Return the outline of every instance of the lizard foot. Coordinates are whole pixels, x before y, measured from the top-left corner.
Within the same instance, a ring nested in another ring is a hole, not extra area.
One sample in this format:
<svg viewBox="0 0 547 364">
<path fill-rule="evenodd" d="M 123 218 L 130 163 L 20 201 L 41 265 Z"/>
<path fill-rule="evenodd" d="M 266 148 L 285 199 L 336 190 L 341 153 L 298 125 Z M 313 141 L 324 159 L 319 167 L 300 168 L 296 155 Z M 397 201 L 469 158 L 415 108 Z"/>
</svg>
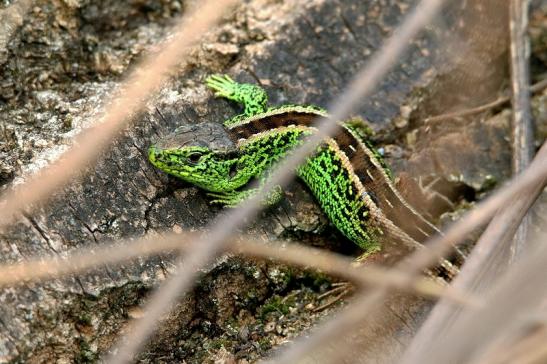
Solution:
<svg viewBox="0 0 547 364">
<path fill-rule="evenodd" d="M 206 78 L 205 84 L 210 88 L 215 91 L 215 96 L 220 97 L 224 97 L 236 101 L 233 96 L 236 94 L 238 85 L 236 82 L 227 75 L 213 75 Z"/>
<path fill-rule="evenodd" d="M 225 122 L 225 126 L 231 126 L 246 118 L 265 112 L 267 108 L 268 99 L 266 91 L 259 86 L 253 84 L 239 83 L 235 81 L 227 75 L 212 75 L 206 79 L 205 84 L 213 90 L 215 91 L 215 96 L 219 97 L 223 97 L 241 104 L 244 108 L 243 114 L 237 116 Z"/>
</svg>

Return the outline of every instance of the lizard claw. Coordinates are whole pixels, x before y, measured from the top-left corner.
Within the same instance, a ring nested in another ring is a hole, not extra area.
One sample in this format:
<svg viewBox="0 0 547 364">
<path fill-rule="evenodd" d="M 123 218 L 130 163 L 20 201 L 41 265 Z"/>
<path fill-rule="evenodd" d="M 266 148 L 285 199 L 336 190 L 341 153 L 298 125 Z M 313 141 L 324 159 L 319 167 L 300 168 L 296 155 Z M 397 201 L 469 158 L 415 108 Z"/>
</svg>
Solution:
<svg viewBox="0 0 547 364">
<path fill-rule="evenodd" d="M 232 201 L 230 200 L 217 199 L 209 201 L 212 204 L 219 204 L 229 208 L 234 208 L 238 205 Z"/>
<path fill-rule="evenodd" d="M 218 91 L 216 92 L 215 93 L 215 97 L 228 97 L 229 95 L 227 93 L 219 91 Z"/>
<path fill-rule="evenodd" d="M 206 85 L 212 89 L 216 91 L 215 96 L 229 97 L 234 94 L 234 86 L 238 84 L 229 77 L 230 76 L 224 75 L 212 75 L 205 80 Z"/>
</svg>

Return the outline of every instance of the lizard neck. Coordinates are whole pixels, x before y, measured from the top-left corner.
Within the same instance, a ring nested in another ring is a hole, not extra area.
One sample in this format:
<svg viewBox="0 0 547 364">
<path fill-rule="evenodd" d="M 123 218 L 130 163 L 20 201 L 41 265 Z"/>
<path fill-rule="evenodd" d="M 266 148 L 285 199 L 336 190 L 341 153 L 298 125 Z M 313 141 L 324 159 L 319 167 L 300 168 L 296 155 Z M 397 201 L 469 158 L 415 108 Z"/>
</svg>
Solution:
<svg viewBox="0 0 547 364">
<path fill-rule="evenodd" d="M 340 153 L 343 160 L 349 161 L 349 165 L 344 166 L 348 172 L 356 191 L 364 190 L 364 194 L 360 198 L 365 199 L 372 213 L 377 215 L 375 220 L 380 221 L 383 226 L 387 220 L 391 225 L 388 231 L 394 228 L 402 230 L 396 233 L 402 233 L 419 242 L 426 240 L 439 230 L 408 204 L 394 186 L 377 155 L 355 131 L 341 123 L 341 127 L 337 133 L 328 143 L 336 143 L 336 153 Z M 327 115 L 325 111 L 313 107 L 301 106 L 283 106 L 249 118 L 229 127 L 228 131 L 232 139 L 240 145 L 246 144 L 250 141 L 263 135 L 295 127 L 303 132 L 312 132 L 316 130 L 313 126 L 316 119 Z"/>
</svg>

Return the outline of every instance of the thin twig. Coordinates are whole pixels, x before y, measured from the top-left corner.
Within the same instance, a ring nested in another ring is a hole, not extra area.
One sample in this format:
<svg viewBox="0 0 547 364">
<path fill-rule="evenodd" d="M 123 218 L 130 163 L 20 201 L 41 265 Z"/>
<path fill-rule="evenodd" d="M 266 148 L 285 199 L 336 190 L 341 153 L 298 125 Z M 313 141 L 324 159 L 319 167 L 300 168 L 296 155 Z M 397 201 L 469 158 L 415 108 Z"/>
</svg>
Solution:
<svg viewBox="0 0 547 364">
<path fill-rule="evenodd" d="M 442 121 L 448 119 L 467 116 L 490 110 L 494 108 L 500 107 L 506 104 L 511 100 L 511 96 L 507 95 L 504 95 L 493 101 L 479 106 L 477 107 L 434 116 L 426 118 L 424 121 L 426 123 L 432 123 Z M 544 79 L 532 85 L 529 89 L 530 93 L 534 94 L 543 90 L 547 87 L 547 79 Z"/>
<path fill-rule="evenodd" d="M 422 0 L 380 50 L 372 56 L 369 62 L 357 75 L 346 90 L 329 109 L 333 112 L 330 117 L 321 119 L 317 124 L 319 129 L 288 158 L 282 161 L 259 194 L 243 203 L 239 208 L 234 209 L 229 216 L 222 216 L 212 223 L 213 228 L 208 238 L 200 240 L 199 248 L 192 249 L 183 260 L 179 260 L 176 265 L 176 271 L 151 298 L 145 309 L 146 314 L 133 327 L 126 338 L 117 343 L 114 356 L 106 361 L 112 363 L 127 363 L 140 350 L 157 325 L 158 319 L 168 311 L 174 302 L 191 288 L 194 283 L 199 268 L 204 266 L 215 256 L 222 251 L 228 236 L 243 225 L 246 220 L 257 213 L 261 207 L 261 198 L 276 185 L 284 186 L 294 176 L 294 167 L 302 163 L 325 137 L 333 134 L 338 128 L 337 120 L 343 120 L 353 108 L 367 96 L 394 65 L 408 45 L 410 40 L 427 24 L 441 6 L 443 0 Z"/>
<path fill-rule="evenodd" d="M 151 235 L 133 241 L 125 240 L 102 244 L 98 247 L 94 246 L 75 250 L 67 253 L 63 258 L 58 256 L 29 258 L 22 262 L 0 265 L 0 286 L 11 286 L 33 282 L 37 282 L 52 278 L 85 272 L 106 265 L 118 263 L 138 258 L 179 250 L 183 251 L 188 247 L 185 243 L 197 239 L 197 235 L 187 234 L 177 235 L 172 233 L 161 236 Z"/>
<path fill-rule="evenodd" d="M 344 297 L 350 293 L 347 289 L 342 288 L 336 292 L 340 292 L 338 295 L 327 302 L 313 309 L 313 312 L 319 312 L 324 310 L 332 306 L 336 303 L 338 302 Z"/>
<path fill-rule="evenodd" d="M 69 181 L 72 176 L 84 168 L 98 156 L 101 151 L 125 126 L 131 120 L 131 116 L 139 110 L 149 95 L 158 89 L 167 78 L 169 69 L 181 62 L 193 44 L 217 21 L 236 0 L 211 0 L 202 3 L 180 21 L 173 31 L 175 35 L 167 42 L 159 53 L 148 57 L 134 70 L 120 87 L 119 96 L 106 107 L 105 115 L 100 122 L 94 122 L 96 126 L 81 133 L 75 138 L 73 147 L 69 148 L 59 159 L 29 178 L 27 182 L 15 188 L 4 195 L 0 201 L 0 228 L 11 221 L 16 214 L 48 198 L 53 192 Z"/>
<path fill-rule="evenodd" d="M 325 298 L 341 292 L 348 291 L 347 282 L 346 284 L 341 286 L 337 286 L 334 288 L 322 294 L 317 297 L 318 300 L 322 300 Z"/>
<path fill-rule="evenodd" d="M 453 291 L 449 288 L 442 286 L 428 278 L 420 279 L 408 286 L 405 274 L 397 274 L 391 275 L 394 271 L 371 264 L 357 268 L 350 268 L 353 260 L 322 250 L 291 244 L 279 249 L 271 245 L 257 244 L 250 244 L 246 241 L 239 240 L 231 251 L 259 257 L 267 257 L 302 266 L 312 267 L 362 285 L 373 286 L 388 282 L 390 287 L 405 291 L 410 290 L 426 296 L 434 297 L 443 296 L 450 297 L 462 304 L 474 306 L 480 305 L 480 301 L 473 297 L 468 297 L 462 292 Z"/>
<path fill-rule="evenodd" d="M 88 271 L 104 265 L 119 263 L 138 258 L 166 253 L 174 251 L 184 253 L 199 239 L 199 235 L 194 233 L 185 233 L 179 234 L 169 233 L 159 236 L 155 234 L 134 240 L 118 241 L 91 248 L 82 248 L 69 253 L 64 257 L 42 257 L 32 258 L 22 262 L 0 266 L 0 286 L 10 286 L 49 279 Z M 238 237 L 230 240 L 227 250 L 235 254 L 239 254 L 261 258 L 278 260 L 304 267 L 311 267 L 353 282 L 360 286 L 387 285 L 414 292 L 429 297 L 447 297 L 456 303 L 475 306 L 480 304 L 479 300 L 454 290 L 450 290 L 425 278 L 412 286 L 402 286 L 403 277 L 394 274 L 385 268 L 372 265 L 357 268 L 352 266 L 353 260 L 342 256 L 319 249 L 290 244 L 277 245 L 260 243 L 249 237 Z"/>
<path fill-rule="evenodd" d="M 547 296 L 547 288 L 544 277 L 547 273 L 547 246 L 542 243 L 547 237 L 544 233 L 531 250 L 523 253 L 521 259 L 508 269 L 499 280 L 484 296 L 487 304 L 481 308 L 465 310 L 446 334 L 436 336 L 420 354 L 411 358 L 405 357 L 404 362 L 413 363 L 469 363 L 482 357 L 497 343 L 506 343 L 530 324 L 530 313 L 538 311 L 544 303 Z"/>
<path fill-rule="evenodd" d="M 514 174 L 518 174 L 528 166 L 533 158 L 534 149 L 534 129 L 529 87 L 530 83 L 529 57 L 528 52 L 530 46 L 527 34 L 528 22 L 529 0 L 511 0 L 509 4 L 510 14 L 509 26 L 511 38 L 511 74 L 513 127 L 512 144 L 512 166 Z M 530 222 L 530 217 L 524 216 L 523 220 L 516 233 L 510 251 L 512 260 L 524 250 Z"/>
<path fill-rule="evenodd" d="M 468 268 L 464 265 L 462 278 L 456 278 L 453 286 L 460 289 L 467 288 L 477 292 L 481 293 L 488 288 L 488 284 L 482 285 L 483 281 L 488 282 L 489 280 L 485 279 L 483 273 L 479 269 L 482 263 L 486 265 L 485 271 L 488 272 L 491 267 L 489 260 L 495 260 L 496 256 L 493 247 L 484 246 L 483 242 L 479 241 L 475 250 L 471 256 L 469 261 L 470 267 Z M 440 329 L 445 326 L 447 320 L 452 319 L 449 315 L 454 311 L 444 304 L 434 310 L 431 317 L 426 323 L 404 356 L 406 363 L 412 363 L 429 348 L 432 340 L 439 335 Z M 529 171 L 535 171 L 540 174 L 539 169 L 547 167 L 547 143 L 544 143 L 538 154 L 530 166 L 525 172 L 521 178 L 530 175 Z M 545 175 L 538 185 L 526 187 L 521 191 L 538 189 L 541 190 L 545 185 Z M 512 201 L 507 200 L 505 204 L 499 206 L 507 205 L 510 211 L 514 204 L 514 200 Z M 489 237 L 483 241 L 493 243 L 490 239 L 495 237 L 495 234 L 487 232 Z M 477 277 L 470 274 L 467 270 L 476 273 Z"/>
<path fill-rule="evenodd" d="M 466 214 L 458 221 L 451 225 L 444 235 L 435 237 L 426 243 L 428 249 L 421 249 L 414 252 L 408 261 L 409 265 L 409 271 L 418 273 L 425 268 L 434 264 L 440 257 L 445 255 L 451 248 L 453 243 L 455 244 L 468 234 L 488 221 L 500 208 L 511 204 L 517 196 L 527 190 L 531 189 L 544 187 L 547 181 L 547 142 L 544 142 L 538 153 L 528 168 L 514 179 L 511 183 L 506 186 L 501 188 L 495 193 Z"/>
<path fill-rule="evenodd" d="M 452 283 L 451 287 L 473 293 L 478 296 L 482 296 L 500 277 L 509 264 L 512 239 L 523 217 L 543 190 L 543 186 L 538 185 L 533 189 L 522 194 L 506 208 L 494 217 L 478 241 L 474 249 L 457 276 Z M 417 351 L 427 349 L 434 338 L 442 334 L 442 332 L 448 330 L 451 324 L 458 321 L 461 310 L 447 301 L 441 300 L 434 308 L 416 335 L 404 356 L 410 358 L 417 355 Z"/>
</svg>

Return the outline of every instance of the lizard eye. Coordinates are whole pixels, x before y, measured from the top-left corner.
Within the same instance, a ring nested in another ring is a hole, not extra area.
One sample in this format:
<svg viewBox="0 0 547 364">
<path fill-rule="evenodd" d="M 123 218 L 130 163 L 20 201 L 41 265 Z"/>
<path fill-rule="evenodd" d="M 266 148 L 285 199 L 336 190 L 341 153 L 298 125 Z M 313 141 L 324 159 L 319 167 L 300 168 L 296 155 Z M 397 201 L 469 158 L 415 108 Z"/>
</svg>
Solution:
<svg viewBox="0 0 547 364">
<path fill-rule="evenodd" d="M 195 153 L 191 153 L 187 158 L 190 163 L 194 164 L 198 163 L 202 156 L 202 154 L 198 152 L 193 152 Z"/>
</svg>

